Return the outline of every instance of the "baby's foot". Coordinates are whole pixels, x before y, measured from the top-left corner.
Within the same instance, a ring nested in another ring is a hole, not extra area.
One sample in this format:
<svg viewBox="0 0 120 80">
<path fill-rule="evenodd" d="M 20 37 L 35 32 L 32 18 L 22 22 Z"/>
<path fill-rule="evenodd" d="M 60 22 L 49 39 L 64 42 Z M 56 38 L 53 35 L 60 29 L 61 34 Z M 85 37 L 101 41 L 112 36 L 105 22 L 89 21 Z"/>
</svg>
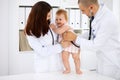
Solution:
<svg viewBox="0 0 120 80">
<path fill-rule="evenodd" d="M 82 74 L 82 71 L 78 70 L 77 69 L 76 74 L 80 74 L 78 75 Z"/>
<path fill-rule="evenodd" d="M 70 73 L 70 70 L 67 70 L 63 71 L 63 74 L 67 74 Z"/>
</svg>

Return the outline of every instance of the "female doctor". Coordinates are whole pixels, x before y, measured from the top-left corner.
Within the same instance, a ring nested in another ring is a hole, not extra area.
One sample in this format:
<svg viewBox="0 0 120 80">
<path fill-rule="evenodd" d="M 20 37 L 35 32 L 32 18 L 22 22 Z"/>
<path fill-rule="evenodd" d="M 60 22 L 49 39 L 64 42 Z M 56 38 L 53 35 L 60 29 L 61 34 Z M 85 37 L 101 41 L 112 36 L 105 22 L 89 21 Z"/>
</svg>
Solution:
<svg viewBox="0 0 120 80">
<path fill-rule="evenodd" d="M 52 7 L 47 3 L 43 1 L 40 1 L 38 2 L 33 6 L 28 18 L 26 26 L 24 32 L 25 30 L 26 37 L 27 35 L 28 42 L 30 46 L 33 50 L 35 53 L 35 72 L 45 72 L 61 70 L 62 68 L 62 66 L 60 62 L 60 56 L 59 52 L 60 54 L 62 50 L 62 46 L 64 45 L 63 43 L 61 47 L 61 44 L 55 44 L 55 35 L 51 29 L 50 30 L 49 23 L 50 25 L 51 11 Z"/>
<path fill-rule="evenodd" d="M 118 24 L 115 18 L 110 10 L 103 4 L 98 4 L 98 0 L 78 0 L 79 7 L 83 14 L 85 14 L 89 17 L 93 17 L 94 15 L 94 18 L 91 24 L 92 29 L 91 32 L 91 38 L 92 39 L 88 40 L 88 36 L 89 34 L 87 33 L 83 35 L 78 36 L 72 33 L 68 32 L 64 34 L 64 40 L 69 40 L 69 41 L 73 40 L 77 43 L 76 44 L 80 45 L 81 51 L 84 47 L 84 50 L 88 50 L 95 51 L 95 52 L 97 56 L 98 61 L 97 62 L 97 72 L 100 74 L 115 78 L 116 80 L 120 80 L 120 48 L 119 37 L 119 33 L 120 29 Z"/>
</svg>

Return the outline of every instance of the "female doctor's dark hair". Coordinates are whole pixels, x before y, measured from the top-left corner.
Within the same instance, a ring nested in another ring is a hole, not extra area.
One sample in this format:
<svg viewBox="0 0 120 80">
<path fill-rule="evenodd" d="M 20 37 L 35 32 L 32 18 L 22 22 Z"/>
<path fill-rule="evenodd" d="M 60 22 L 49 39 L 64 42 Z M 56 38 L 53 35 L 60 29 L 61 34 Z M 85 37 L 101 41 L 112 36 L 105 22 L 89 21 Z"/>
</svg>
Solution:
<svg viewBox="0 0 120 80">
<path fill-rule="evenodd" d="M 33 35 L 37 37 L 38 39 L 42 34 L 43 36 L 48 32 L 49 28 L 49 21 L 48 23 L 49 19 L 47 22 L 47 15 L 50 11 L 52 8 L 49 4 L 43 1 L 40 1 L 36 3 L 32 8 L 28 18 L 26 26 L 24 32 L 25 30 L 25 34 L 29 35 Z"/>
</svg>

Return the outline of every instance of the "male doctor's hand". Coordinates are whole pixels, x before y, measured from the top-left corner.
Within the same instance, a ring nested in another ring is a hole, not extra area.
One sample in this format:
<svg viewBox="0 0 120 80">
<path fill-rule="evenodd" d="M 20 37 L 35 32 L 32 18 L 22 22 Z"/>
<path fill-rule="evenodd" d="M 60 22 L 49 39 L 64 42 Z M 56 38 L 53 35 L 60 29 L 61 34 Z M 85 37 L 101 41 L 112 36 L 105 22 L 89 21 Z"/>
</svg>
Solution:
<svg viewBox="0 0 120 80">
<path fill-rule="evenodd" d="M 62 37 L 63 35 L 63 40 L 68 41 L 75 41 L 77 37 L 77 33 L 76 35 L 75 33 L 70 31 L 66 31 L 65 33 L 63 33 Z"/>
</svg>

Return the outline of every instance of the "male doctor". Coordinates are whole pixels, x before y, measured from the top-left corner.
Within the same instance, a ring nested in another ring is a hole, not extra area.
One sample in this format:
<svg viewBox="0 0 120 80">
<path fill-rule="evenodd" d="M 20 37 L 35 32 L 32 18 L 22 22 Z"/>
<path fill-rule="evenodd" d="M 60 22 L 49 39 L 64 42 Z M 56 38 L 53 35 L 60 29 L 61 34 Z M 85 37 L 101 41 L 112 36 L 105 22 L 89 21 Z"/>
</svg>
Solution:
<svg viewBox="0 0 120 80">
<path fill-rule="evenodd" d="M 85 14 L 90 18 L 94 17 L 93 22 L 92 20 L 91 26 L 92 28 L 91 33 L 87 33 L 83 35 L 78 36 L 70 32 L 65 32 L 63 36 L 64 40 L 73 41 L 75 41 L 76 44 L 80 45 L 81 51 L 83 47 L 86 51 L 87 50 L 95 51 L 97 56 L 98 61 L 97 62 L 97 72 L 100 74 L 115 78 L 116 80 L 120 80 L 120 50 L 119 35 L 119 31 L 120 31 L 119 27 L 120 27 L 117 22 L 111 11 L 103 4 L 99 4 L 98 1 L 99 0 L 78 0 L 79 7 L 83 14 Z M 89 36 L 89 40 L 88 38 Z"/>
</svg>

